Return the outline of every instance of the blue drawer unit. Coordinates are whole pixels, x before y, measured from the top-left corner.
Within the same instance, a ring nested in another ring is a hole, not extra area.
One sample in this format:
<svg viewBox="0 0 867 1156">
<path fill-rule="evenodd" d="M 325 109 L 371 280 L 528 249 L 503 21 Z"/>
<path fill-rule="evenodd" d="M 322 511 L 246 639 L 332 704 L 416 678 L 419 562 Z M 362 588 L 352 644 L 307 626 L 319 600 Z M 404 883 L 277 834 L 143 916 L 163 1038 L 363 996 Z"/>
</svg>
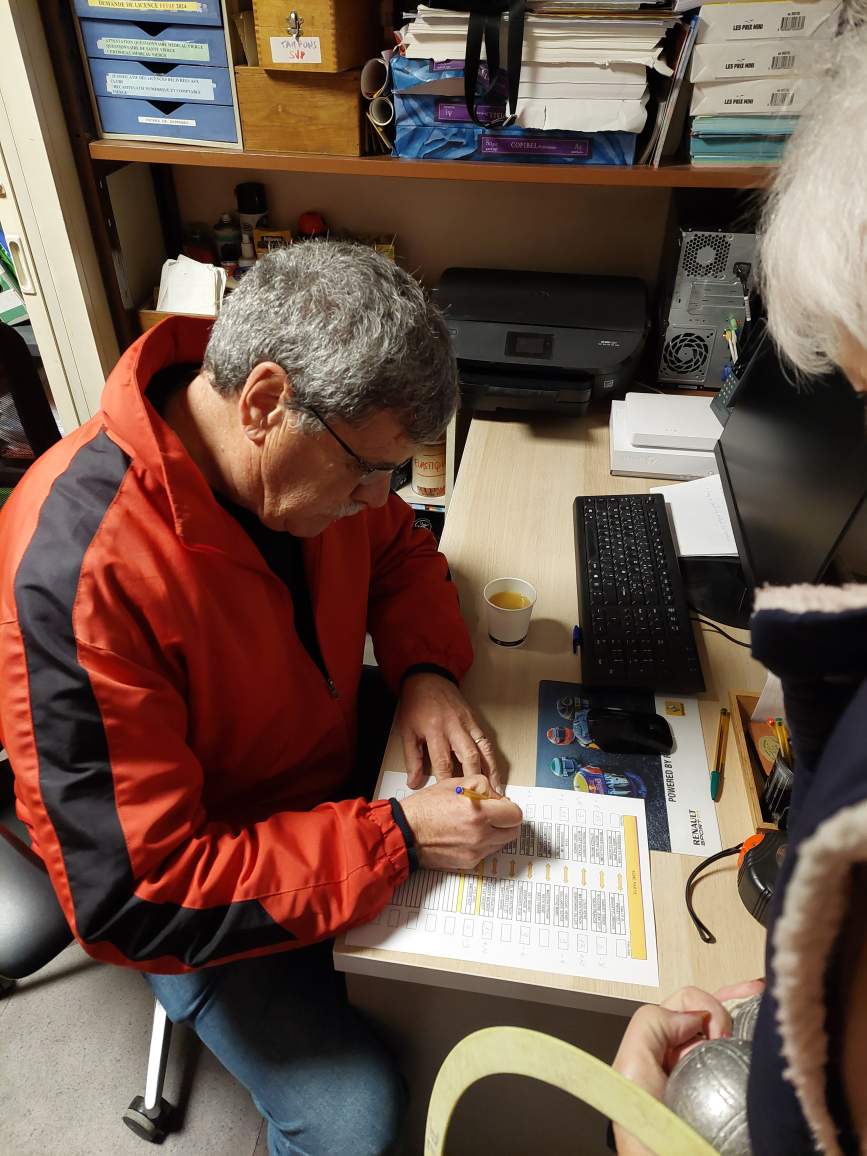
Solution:
<svg viewBox="0 0 867 1156">
<path fill-rule="evenodd" d="M 215 67 L 227 67 L 228 63 L 224 32 L 221 27 L 180 25 L 168 25 L 83 19 L 79 22 L 87 58 L 112 60 L 127 59 L 171 63 L 184 63 Z"/>
<path fill-rule="evenodd" d="M 180 103 L 197 102 L 221 105 L 232 105 L 232 94 L 228 68 L 210 68 L 186 64 L 170 65 L 136 61 L 110 61 L 97 59 L 89 61 L 94 90 L 97 97 L 123 98 L 127 97 Z"/>
<path fill-rule="evenodd" d="M 222 9 L 220 0 L 129 0 L 125 3 L 121 0 L 75 0 L 75 11 L 79 16 L 108 20 L 130 20 L 138 22 L 159 22 L 167 24 L 179 24 L 222 25 Z"/>
<path fill-rule="evenodd" d="M 141 99 L 118 97 L 102 97 L 97 100 L 103 132 L 128 136 L 158 137 L 186 141 L 205 141 L 237 144 L 237 131 L 233 107 L 229 105 L 215 105 L 196 103 L 154 102 Z"/>
</svg>

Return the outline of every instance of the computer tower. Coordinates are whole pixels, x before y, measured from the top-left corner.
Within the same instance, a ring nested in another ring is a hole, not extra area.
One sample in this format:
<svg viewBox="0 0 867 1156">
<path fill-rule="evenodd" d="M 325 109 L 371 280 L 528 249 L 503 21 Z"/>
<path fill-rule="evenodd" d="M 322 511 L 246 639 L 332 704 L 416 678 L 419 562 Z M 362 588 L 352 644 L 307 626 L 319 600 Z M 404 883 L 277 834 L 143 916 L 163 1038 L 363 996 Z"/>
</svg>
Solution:
<svg viewBox="0 0 867 1156">
<path fill-rule="evenodd" d="M 720 389 L 725 368 L 731 364 L 730 348 L 724 334 L 734 316 L 740 328 L 744 322 L 744 284 L 749 278 L 755 262 L 756 234 L 715 231 L 680 230 L 678 235 L 677 260 L 662 301 L 658 379 L 660 383 L 688 388 Z"/>
</svg>

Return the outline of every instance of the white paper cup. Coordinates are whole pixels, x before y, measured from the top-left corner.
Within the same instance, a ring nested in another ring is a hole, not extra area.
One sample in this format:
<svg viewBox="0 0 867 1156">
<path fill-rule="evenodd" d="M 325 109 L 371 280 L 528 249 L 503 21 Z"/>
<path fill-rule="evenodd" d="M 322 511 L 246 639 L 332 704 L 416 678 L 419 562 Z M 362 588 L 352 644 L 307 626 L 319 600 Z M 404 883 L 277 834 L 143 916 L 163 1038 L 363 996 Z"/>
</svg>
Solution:
<svg viewBox="0 0 867 1156">
<path fill-rule="evenodd" d="M 488 633 L 491 640 L 499 645 L 514 647 L 520 645 L 526 638 L 534 605 L 537 597 L 537 592 L 532 584 L 522 579 L 506 577 L 489 581 L 483 590 Z M 504 608 L 491 601 L 492 597 L 505 592 L 511 592 L 521 595 L 530 601 L 526 607 L 512 609 Z"/>
</svg>

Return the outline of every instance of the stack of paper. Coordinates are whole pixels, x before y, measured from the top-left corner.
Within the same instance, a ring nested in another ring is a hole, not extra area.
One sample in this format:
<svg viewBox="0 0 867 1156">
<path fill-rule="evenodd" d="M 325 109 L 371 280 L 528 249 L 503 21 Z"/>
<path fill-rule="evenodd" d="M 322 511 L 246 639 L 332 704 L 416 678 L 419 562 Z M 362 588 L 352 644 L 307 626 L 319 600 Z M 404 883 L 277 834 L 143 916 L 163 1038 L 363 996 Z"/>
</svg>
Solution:
<svg viewBox="0 0 867 1156">
<path fill-rule="evenodd" d="M 633 157 L 635 140 L 647 120 L 648 68 L 668 76 L 672 71 L 662 58 L 662 40 L 675 21 L 670 10 L 655 12 L 653 4 L 639 8 L 639 0 L 594 0 L 578 2 L 531 2 L 524 26 L 522 70 L 515 128 L 505 130 L 506 135 L 522 129 L 540 133 L 626 134 L 633 139 L 619 144 Z M 453 97 L 452 106 L 400 101 L 396 109 L 399 135 L 401 119 L 416 127 L 458 123 L 475 129 L 463 103 L 463 69 L 468 23 L 467 13 L 433 9 L 419 4 L 416 19 L 402 30 L 403 61 L 393 61 L 395 91 L 406 97 Z M 493 89 L 487 108 L 478 111 L 481 120 L 502 116 L 506 105 L 506 85 L 504 75 Z M 507 17 L 501 21 L 501 63 L 507 60 Z M 417 155 L 401 149 L 399 141 L 396 151 L 402 155 Z M 423 71 L 403 66 L 424 63 Z M 486 73 L 480 82 L 488 87 Z"/>
<path fill-rule="evenodd" d="M 226 285 L 226 272 L 223 268 L 195 261 L 182 254 L 176 260 L 168 260 L 163 264 L 156 306 L 158 311 L 216 317 L 219 311 Z"/>
<path fill-rule="evenodd" d="M 689 76 L 694 85 L 690 113 L 693 118 L 689 146 L 693 164 L 751 163 L 777 163 L 803 109 L 819 88 L 820 74 L 828 58 L 831 37 L 835 36 L 842 0 L 797 0 L 790 4 L 769 1 L 704 4 L 699 15 L 697 42 Z"/>
</svg>

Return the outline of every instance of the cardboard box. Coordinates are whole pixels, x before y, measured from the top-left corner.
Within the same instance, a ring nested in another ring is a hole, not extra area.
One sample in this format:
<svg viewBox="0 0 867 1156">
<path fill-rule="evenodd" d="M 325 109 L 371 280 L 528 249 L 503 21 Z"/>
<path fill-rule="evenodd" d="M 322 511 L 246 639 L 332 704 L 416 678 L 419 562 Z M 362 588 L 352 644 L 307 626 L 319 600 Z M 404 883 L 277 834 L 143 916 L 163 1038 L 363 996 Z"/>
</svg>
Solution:
<svg viewBox="0 0 867 1156">
<path fill-rule="evenodd" d="M 245 148 L 250 151 L 277 152 L 305 152 L 358 156 L 362 153 L 360 70 L 328 75 L 296 75 L 246 66 L 235 69 L 236 83 Z"/>
<path fill-rule="evenodd" d="M 379 52 L 382 46 L 382 35 L 379 18 L 379 6 L 376 0 L 309 0 L 296 7 L 281 0 L 253 0 L 253 4 L 259 64 L 264 68 L 301 72 L 337 72 L 359 67 Z M 292 35 L 289 28 L 290 10 L 295 11 L 301 23 L 297 37 Z"/>
<path fill-rule="evenodd" d="M 788 3 L 783 0 L 769 0 L 759 3 L 712 3 L 703 5 L 698 14 L 697 44 L 738 40 L 758 40 L 778 37 L 802 40 L 811 38 L 828 39 L 834 36 L 842 4 L 840 0 L 809 0 L 805 2 Z"/>
<path fill-rule="evenodd" d="M 791 77 L 787 79 L 736 80 L 696 85 L 693 89 L 689 115 L 715 116 L 741 114 L 781 114 L 787 116 L 796 115 L 802 112 L 817 90 L 820 82 L 814 78 Z"/>
<path fill-rule="evenodd" d="M 785 40 L 727 42 L 698 45 L 694 48 L 691 62 L 690 79 L 692 83 L 772 77 L 786 79 L 792 75 L 807 76 L 820 71 L 830 55 L 830 41 L 822 40 Z"/>
<path fill-rule="evenodd" d="M 130 20 L 138 22 L 159 22 L 167 24 L 190 24 L 219 25 L 223 24 L 221 0 L 135 0 L 134 4 L 124 4 L 122 0 L 75 0 L 75 11 L 81 17 L 116 20 Z"/>
<path fill-rule="evenodd" d="M 224 31 L 220 27 L 169 25 L 83 19 L 80 23 L 81 33 L 87 57 L 93 59 L 128 59 L 161 62 L 188 63 L 207 66 L 226 67 L 228 63 Z"/>
</svg>

